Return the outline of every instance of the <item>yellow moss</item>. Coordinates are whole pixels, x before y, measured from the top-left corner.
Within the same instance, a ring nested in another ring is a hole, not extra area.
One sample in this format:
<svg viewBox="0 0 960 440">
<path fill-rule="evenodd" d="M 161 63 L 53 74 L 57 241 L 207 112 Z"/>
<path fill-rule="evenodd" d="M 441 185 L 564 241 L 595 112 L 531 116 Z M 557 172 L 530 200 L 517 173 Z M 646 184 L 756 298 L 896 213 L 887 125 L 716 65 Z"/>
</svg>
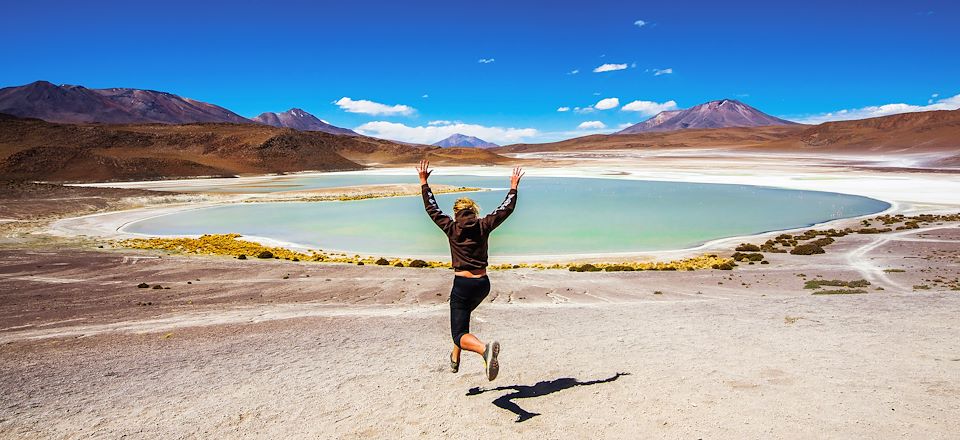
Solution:
<svg viewBox="0 0 960 440">
<path fill-rule="evenodd" d="M 361 262 L 365 265 L 375 265 L 379 257 L 348 256 L 342 253 L 327 253 L 317 250 L 299 252 L 280 247 L 266 246 L 252 241 L 240 240 L 241 234 L 210 234 L 195 238 L 145 238 L 130 239 L 114 242 L 118 246 L 136 249 L 162 250 L 188 254 L 233 256 L 245 255 L 249 259 L 254 259 L 264 251 L 269 251 L 276 259 L 356 264 Z M 733 262 L 731 258 L 722 258 L 715 255 L 702 255 L 697 257 L 665 262 L 644 262 L 592 263 L 594 267 L 600 270 L 628 267 L 634 270 L 688 270 L 709 269 L 715 266 Z M 488 266 L 489 270 L 504 270 L 520 268 L 547 269 L 559 269 L 568 270 L 572 267 L 580 267 L 584 264 L 564 263 L 521 263 L 519 264 L 502 264 Z M 413 259 L 405 258 L 387 258 L 391 266 L 401 263 L 408 268 Z M 427 261 L 427 267 L 450 269 L 451 264 L 439 261 Z"/>
</svg>

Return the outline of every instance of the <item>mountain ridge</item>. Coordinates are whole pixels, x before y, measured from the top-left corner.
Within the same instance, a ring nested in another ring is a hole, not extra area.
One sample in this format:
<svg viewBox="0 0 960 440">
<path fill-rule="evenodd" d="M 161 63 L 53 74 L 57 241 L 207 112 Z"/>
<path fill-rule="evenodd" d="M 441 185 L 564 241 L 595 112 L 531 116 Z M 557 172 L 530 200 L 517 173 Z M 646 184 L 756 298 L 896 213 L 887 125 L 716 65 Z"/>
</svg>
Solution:
<svg viewBox="0 0 960 440">
<path fill-rule="evenodd" d="M 281 113 L 269 112 L 265 112 L 253 118 L 252 121 L 276 127 L 290 128 L 305 131 L 319 131 L 334 134 L 353 136 L 359 135 L 352 130 L 332 125 L 301 109 L 295 107 Z"/>
<path fill-rule="evenodd" d="M 489 142 L 479 138 L 458 133 L 455 133 L 440 141 L 436 142 L 430 145 L 443 147 L 447 148 L 452 147 L 489 148 L 499 147 L 499 145 Z"/>
<path fill-rule="evenodd" d="M 649 132 L 660 132 L 690 129 L 748 127 L 788 125 L 799 125 L 799 124 L 769 115 L 739 101 L 731 99 L 723 99 L 706 102 L 684 110 L 677 110 L 663 111 L 646 120 L 614 133 L 616 135 L 634 134 Z"/>
<path fill-rule="evenodd" d="M 158 123 L 173 124 L 215 122 L 238 123 L 252 123 L 252 121 L 220 106 L 180 96 L 167 92 L 143 89 L 121 88 L 92 89 L 78 85 L 56 85 L 46 81 L 41 80 L 21 86 L 0 88 L 0 113 L 23 117 L 29 117 L 57 123 L 102 123 L 107 124 Z"/>
</svg>

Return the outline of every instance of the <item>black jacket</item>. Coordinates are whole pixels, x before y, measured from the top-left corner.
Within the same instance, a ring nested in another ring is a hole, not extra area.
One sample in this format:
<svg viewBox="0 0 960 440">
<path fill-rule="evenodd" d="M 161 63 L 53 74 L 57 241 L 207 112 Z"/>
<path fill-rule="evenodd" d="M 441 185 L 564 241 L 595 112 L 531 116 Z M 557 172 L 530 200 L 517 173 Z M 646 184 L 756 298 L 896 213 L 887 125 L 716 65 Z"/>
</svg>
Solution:
<svg viewBox="0 0 960 440">
<path fill-rule="evenodd" d="M 455 270 L 473 270 L 486 268 L 488 264 L 488 235 L 505 220 L 509 217 L 515 208 L 517 197 L 517 191 L 511 188 L 502 204 L 491 213 L 479 219 L 471 210 L 463 210 L 456 214 L 456 218 L 452 219 L 441 211 L 429 186 L 425 183 L 422 187 L 422 195 L 425 208 L 429 216 L 448 237 L 452 259 L 452 265 Z"/>
</svg>

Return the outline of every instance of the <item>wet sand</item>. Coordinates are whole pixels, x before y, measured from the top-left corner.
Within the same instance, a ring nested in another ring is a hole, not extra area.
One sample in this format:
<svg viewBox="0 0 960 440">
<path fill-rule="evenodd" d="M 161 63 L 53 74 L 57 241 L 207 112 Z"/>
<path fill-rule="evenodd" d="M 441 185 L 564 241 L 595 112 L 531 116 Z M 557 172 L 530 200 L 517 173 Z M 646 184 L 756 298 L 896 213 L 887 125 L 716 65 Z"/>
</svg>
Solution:
<svg viewBox="0 0 960 440">
<path fill-rule="evenodd" d="M 531 438 L 836 438 L 867 437 L 950 438 L 960 429 L 960 293 L 960 223 L 943 221 L 912 230 L 841 237 L 821 255 L 768 254 L 770 265 L 741 265 L 732 271 L 576 273 L 567 271 L 523 269 L 491 272 L 493 292 L 477 311 L 471 330 L 504 343 L 501 376 L 491 384 L 484 379 L 479 357 L 465 358 L 458 375 L 445 371 L 450 346 L 446 298 L 452 277 L 448 270 L 361 266 L 173 255 L 161 252 L 97 248 L 100 238 L 74 239 L 14 234 L 0 248 L 0 437 L 306 437 L 339 438 L 477 436 Z M 957 212 L 956 194 L 926 186 L 939 181 L 947 189 L 959 182 L 955 175 L 846 170 L 824 171 L 830 177 L 863 172 L 893 182 L 886 196 L 905 212 Z M 865 294 L 815 295 L 803 283 L 820 278 L 870 281 Z M 814 174 L 820 168 L 781 163 L 782 168 Z M 733 174 L 730 167 L 703 174 Z M 715 245 L 730 253 L 735 242 Z"/>
</svg>

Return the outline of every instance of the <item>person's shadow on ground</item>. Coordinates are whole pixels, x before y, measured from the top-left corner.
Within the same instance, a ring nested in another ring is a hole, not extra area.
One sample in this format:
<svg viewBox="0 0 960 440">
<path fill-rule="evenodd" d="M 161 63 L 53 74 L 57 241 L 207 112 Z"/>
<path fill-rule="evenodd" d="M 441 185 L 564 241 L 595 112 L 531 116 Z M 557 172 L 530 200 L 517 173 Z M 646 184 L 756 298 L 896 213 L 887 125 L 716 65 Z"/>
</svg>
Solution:
<svg viewBox="0 0 960 440">
<path fill-rule="evenodd" d="M 515 391 L 497 398 L 491 403 L 501 408 L 512 412 L 518 416 L 517 423 L 525 421 L 540 414 L 527 411 L 522 408 L 512 400 L 516 399 L 531 398 L 544 396 L 559 391 L 579 386 L 585 386 L 612 382 L 623 376 L 631 373 L 617 373 L 613 376 L 604 379 L 582 382 L 574 378 L 560 378 L 549 381 L 541 381 L 531 386 L 523 385 L 506 386 L 487 389 L 476 387 L 469 389 L 466 395 L 471 396 L 489 392 L 509 390 Z"/>
</svg>

